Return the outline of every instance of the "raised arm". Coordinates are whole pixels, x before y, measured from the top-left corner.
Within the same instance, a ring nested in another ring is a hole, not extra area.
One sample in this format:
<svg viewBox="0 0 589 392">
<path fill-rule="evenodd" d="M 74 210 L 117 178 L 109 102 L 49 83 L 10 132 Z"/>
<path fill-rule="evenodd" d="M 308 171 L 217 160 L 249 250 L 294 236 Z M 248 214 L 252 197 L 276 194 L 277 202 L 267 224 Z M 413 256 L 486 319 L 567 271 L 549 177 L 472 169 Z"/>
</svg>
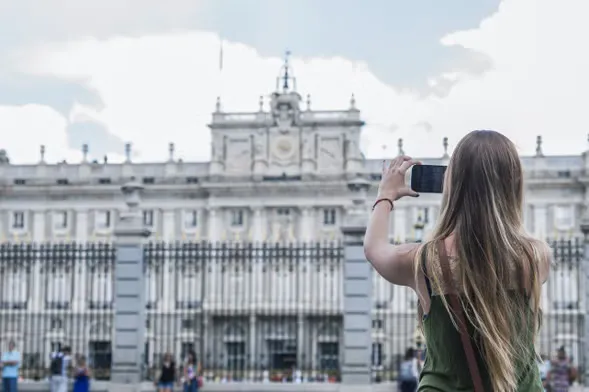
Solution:
<svg viewBox="0 0 589 392">
<path fill-rule="evenodd" d="M 414 165 L 419 163 L 406 156 L 401 156 L 392 160 L 388 167 L 383 161 L 383 170 L 377 198 L 371 213 L 364 240 L 364 250 L 366 258 L 383 278 L 394 284 L 414 287 L 415 281 L 413 274 L 413 262 L 418 244 L 408 244 L 392 245 L 389 240 L 389 224 L 391 212 L 396 201 L 405 196 L 416 197 L 420 196 L 405 184 L 405 175 L 408 169 Z"/>
</svg>

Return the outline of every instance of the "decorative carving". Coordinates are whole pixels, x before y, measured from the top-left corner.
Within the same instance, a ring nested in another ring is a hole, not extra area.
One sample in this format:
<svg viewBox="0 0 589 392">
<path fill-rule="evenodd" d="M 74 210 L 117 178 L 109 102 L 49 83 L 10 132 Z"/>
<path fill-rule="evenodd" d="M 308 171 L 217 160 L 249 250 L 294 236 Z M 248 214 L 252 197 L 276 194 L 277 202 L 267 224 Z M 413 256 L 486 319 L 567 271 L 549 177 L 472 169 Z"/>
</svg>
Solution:
<svg viewBox="0 0 589 392">
<path fill-rule="evenodd" d="M 227 148 L 228 149 L 227 154 L 229 158 L 226 164 L 228 171 L 237 171 L 241 172 L 250 170 L 251 152 L 251 143 L 249 138 L 244 138 L 242 139 L 230 139 Z"/>
<path fill-rule="evenodd" d="M 311 134 L 307 135 L 303 138 L 303 158 L 307 159 L 311 159 L 314 157 L 315 143 L 315 138 L 310 135 Z"/>
<path fill-rule="evenodd" d="M 342 150 L 340 144 L 340 138 L 325 138 L 321 140 L 319 151 L 320 155 L 320 163 L 322 168 L 327 169 L 332 169 L 340 167 L 342 163 L 342 158 L 341 154 Z"/>
</svg>

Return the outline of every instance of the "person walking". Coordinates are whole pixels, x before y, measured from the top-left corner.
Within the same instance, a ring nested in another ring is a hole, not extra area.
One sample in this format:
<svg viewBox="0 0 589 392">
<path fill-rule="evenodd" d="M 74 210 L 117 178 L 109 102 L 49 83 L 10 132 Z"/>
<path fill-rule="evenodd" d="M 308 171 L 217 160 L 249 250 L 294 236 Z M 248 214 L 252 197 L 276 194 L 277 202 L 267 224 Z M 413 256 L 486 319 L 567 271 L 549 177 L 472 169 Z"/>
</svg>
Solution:
<svg viewBox="0 0 589 392">
<path fill-rule="evenodd" d="M 16 350 L 16 343 L 11 339 L 8 344 L 8 351 L 4 352 L 1 357 L 2 373 L 2 384 L 3 392 L 18 392 L 18 384 L 19 370 L 21 362 L 21 356 L 20 352 Z"/>
<path fill-rule="evenodd" d="M 197 392 L 199 387 L 200 363 L 197 361 L 195 352 L 190 352 L 188 354 L 184 368 L 184 392 Z"/>
<path fill-rule="evenodd" d="M 158 378 L 156 384 L 158 391 L 163 392 L 172 392 L 173 387 L 176 379 L 176 366 L 171 354 L 170 353 L 166 353 L 163 358 L 163 360 Z"/>
<path fill-rule="evenodd" d="M 400 156 L 383 166 L 382 178 L 364 239 L 365 256 L 379 274 L 391 283 L 411 287 L 418 296 L 419 323 L 425 338 L 427 352 L 417 391 L 539 392 L 543 390 L 538 368 L 535 341 L 541 322 L 540 300 L 541 286 L 548 278 L 552 253 L 547 244 L 526 234 L 523 222 L 524 175 L 516 147 L 507 137 L 495 131 L 474 131 L 466 135 L 456 146 L 445 173 L 440 214 L 431 238 L 421 243 L 391 244 L 389 228 L 390 215 L 396 203 L 403 197 L 419 197 L 405 182 L 406 171 L 420 162 L 406 156 Z"/>
<path fill-rule="evenodd" d="M 419 373 L 418 357 L 416 351 L 412 348 L 408 348 L 406 352 L 403 360 L 400 366 L 399 379 L 399 388 L 400 392 L 415 392 L 417 389 Z"/>
<path fill-rule="evenodd" d="M 68 371 L 69 371 L 71 360 L 71 352 L 70 348 L 66 346 L 63 349 L 51 354 L 50 373 L 50 392 L 67 392 Z"/>
<path fill-rule="evenodd" d="M 88 368 L 85 356 L 79 355 L 77 358 L 76 369 L 75 367 L 74 377 L 73 392 L 89 392 L 90 388 L 90 372 Z"/>
</svg>

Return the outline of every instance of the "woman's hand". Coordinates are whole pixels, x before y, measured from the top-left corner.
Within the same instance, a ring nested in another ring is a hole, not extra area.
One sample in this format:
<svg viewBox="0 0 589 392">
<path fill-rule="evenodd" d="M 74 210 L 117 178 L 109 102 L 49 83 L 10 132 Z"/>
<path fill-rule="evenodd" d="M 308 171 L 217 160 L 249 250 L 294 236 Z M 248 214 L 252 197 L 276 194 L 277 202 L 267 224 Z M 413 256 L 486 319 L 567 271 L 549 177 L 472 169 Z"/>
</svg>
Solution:
<svg viewBox="0 0 589 392">
<path fill-rule="evenodd" d="M 405 184 L 405 176 L 408 169 L 415 165 L 421 164 L 421 162 L 416 161 L 407 156 L 400 156 L 393 159 L 387 167 L 386 161 L 383 161 L 383 167 L 381 179 L 378 192 L 378 198 L 386 198 L 395 201 L 405 196 L 417 197 L 420 195 Z"/>
</svg>

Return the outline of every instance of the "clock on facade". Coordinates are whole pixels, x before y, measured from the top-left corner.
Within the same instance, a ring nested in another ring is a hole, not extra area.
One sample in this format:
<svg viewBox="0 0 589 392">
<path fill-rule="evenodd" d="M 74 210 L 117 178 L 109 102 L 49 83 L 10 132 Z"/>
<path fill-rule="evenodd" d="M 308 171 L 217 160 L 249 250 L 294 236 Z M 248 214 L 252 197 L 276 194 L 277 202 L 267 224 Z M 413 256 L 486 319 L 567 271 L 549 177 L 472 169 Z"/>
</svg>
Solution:
<svg viewBox="0 0 589 392">
<path fill-rule="evenodd" d="M 292 158 L 296 150 L 294 142 L 292 138 L 287 136 L 283 136 L 275 139 L 272 147 L 273 155 L 280 160 L 287 160 Z"/>
</svg>

